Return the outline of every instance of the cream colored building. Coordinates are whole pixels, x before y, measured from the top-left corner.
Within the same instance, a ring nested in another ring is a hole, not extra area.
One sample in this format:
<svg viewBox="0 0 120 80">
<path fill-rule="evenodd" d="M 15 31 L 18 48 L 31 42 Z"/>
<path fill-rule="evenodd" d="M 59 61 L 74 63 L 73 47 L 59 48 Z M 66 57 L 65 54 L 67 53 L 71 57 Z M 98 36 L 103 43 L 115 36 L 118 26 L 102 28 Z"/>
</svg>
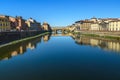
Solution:
<svg viewBox="0 0 120 80">
<path fill-rule="evenodd" d="M 92 25 L 93 21 L 84 20 L 86 21 L 81 21 L 80 30 L 90 30 L 91 26 L 91 23 Z"/>
<path fill-rule="evenodd" d="M 46 22 L 44 22 L 42 26 L 43 28 L 43 30 L 48 31 L 51 29 L 49 24 Z"/>
<path fill-rule="evenodd" d="M 99 29 L 99 24 L 97 23 L 92 23 L 90 29 L 90 30 L 94 31 L 98 31 Z"/>
<path fill-rule="evenodd" d="M 74 25 L 74 26 L 79 29 L 76 30 L 90 31 L 89 30 L 93 31 L 91 30 L 96 31 L 120 31 L 120 19 L 118 18 L 98 18 L 98 19 L 94 17 L 93 18 L 84 20 L 76 21 Z"/>
<path fill-rule="evenodd" d="M 91 24 L 91 30 L 93 30 L 96 31 L 94 30 L 99 31 L 108 31 L 108 23 L 104 21 L 100 20 L 98 20 L 98 21 Z"/>
<path fill-rule="evenodd" d="M 120 20 L 115 20 L 117 21 L 110 21 L 108 26 L 108 30 L 111 31 L 120 31 Z"/>
<path fill-rule="evenodd" d="M 30 31 L 31 30 L 41 30 L 41 24 L 31 18 L 29 19 L 25 22 L 27 25 Z"/>
</svg>

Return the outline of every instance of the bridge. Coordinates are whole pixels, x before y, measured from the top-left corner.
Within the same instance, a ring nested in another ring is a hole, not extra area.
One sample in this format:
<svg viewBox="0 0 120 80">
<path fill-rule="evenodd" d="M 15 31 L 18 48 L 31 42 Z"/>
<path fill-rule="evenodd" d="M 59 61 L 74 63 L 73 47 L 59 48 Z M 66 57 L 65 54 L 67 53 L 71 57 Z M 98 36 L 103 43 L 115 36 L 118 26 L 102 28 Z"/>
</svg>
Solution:
<svg viewBox="0 0 120 80">
<path fill-rule="evenodd" d="M 71 33 L 67 33 L 63 34 L 65 33 L 59 34 L 55 34 L 55 33 L 50 36 L 75 36 Z"/>
<path fill-rule="evenodd" d="M 59 33 L 57 32 L 60 31 L 63 33 L 68 32 L 70 30 L 66 27 L 52 27 L 52 31 L 55 33 Z"/>
</svg>

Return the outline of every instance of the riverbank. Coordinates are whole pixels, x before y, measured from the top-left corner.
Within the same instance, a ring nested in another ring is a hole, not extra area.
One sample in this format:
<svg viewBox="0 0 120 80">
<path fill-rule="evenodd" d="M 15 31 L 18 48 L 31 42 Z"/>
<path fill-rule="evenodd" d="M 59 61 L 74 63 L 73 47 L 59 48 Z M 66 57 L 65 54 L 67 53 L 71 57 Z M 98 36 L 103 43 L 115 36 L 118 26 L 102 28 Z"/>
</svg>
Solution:
<svg viewBox="0 0 120 80">
<path fill-rule="evenodd" d="M 116 40 L 120 40 L 120 32 L 102 32 L 98 31 L 100 32 L 96 31 L 82 31 L 78 32 L 72 32 L 75 34 L 80 34 L 80 35 L 93 37 L 102 38 Z"/>
<path fill-rule="evenodd" d="M 44 32 L 46 33 L 42 33 L 38 35 L 34 36 L 28 37 L 18 40 L 13 41 L 2 45 L 0 45 L 0 48 L 7 46 L 8 46 L 19 43 L 23 41 L 26 41 L 32 39 L 37 38 L 46 34 L 49 34 L 51 32 Z"/>
</svg>

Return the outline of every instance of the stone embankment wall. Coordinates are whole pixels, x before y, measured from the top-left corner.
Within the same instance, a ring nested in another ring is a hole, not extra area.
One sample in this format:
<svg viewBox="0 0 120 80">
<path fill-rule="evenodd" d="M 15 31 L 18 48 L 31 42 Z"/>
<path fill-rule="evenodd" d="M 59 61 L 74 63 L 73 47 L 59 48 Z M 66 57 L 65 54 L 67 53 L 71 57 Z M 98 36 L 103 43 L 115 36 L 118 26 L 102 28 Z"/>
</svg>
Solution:
<svg viewBox="0 0 120 80">
<path fill-rule="evenodd" d="M 18 31 L 14 31 L 16 32 L 0 32 L 0 45 L 3 44 L 16 40 L 22 39 L 28 37 L 34 36 L 45 32 L 43 31 L 20 31 L 22 32 Z"/>
<path fill-rule="evenodd" d="M 120 37 L 120 32 L 111 32 L 101 31 L 103 32 L 99 31 L 80 31 L 80 33 L 85 34 L 95 34 L 101 36 L 107 36 L 116 37 Z"/>
</svg>

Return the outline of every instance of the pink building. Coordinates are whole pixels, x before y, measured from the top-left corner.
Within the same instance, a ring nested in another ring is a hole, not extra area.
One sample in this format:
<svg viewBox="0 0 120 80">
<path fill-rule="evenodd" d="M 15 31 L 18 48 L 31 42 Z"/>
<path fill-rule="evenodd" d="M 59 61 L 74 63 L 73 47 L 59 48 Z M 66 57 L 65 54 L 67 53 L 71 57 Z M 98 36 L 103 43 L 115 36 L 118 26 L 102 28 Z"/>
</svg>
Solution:
<svg viewBox="0 0 120 80">
<path fill-rule="evenodd" d="M 27 21 L 20 16 L 19 17 L 16 17 L 18 25 L 16 27 L 17 30 L 27 30 L 28 28 L 28 27 L 25 21 Z"/>
</svg>

